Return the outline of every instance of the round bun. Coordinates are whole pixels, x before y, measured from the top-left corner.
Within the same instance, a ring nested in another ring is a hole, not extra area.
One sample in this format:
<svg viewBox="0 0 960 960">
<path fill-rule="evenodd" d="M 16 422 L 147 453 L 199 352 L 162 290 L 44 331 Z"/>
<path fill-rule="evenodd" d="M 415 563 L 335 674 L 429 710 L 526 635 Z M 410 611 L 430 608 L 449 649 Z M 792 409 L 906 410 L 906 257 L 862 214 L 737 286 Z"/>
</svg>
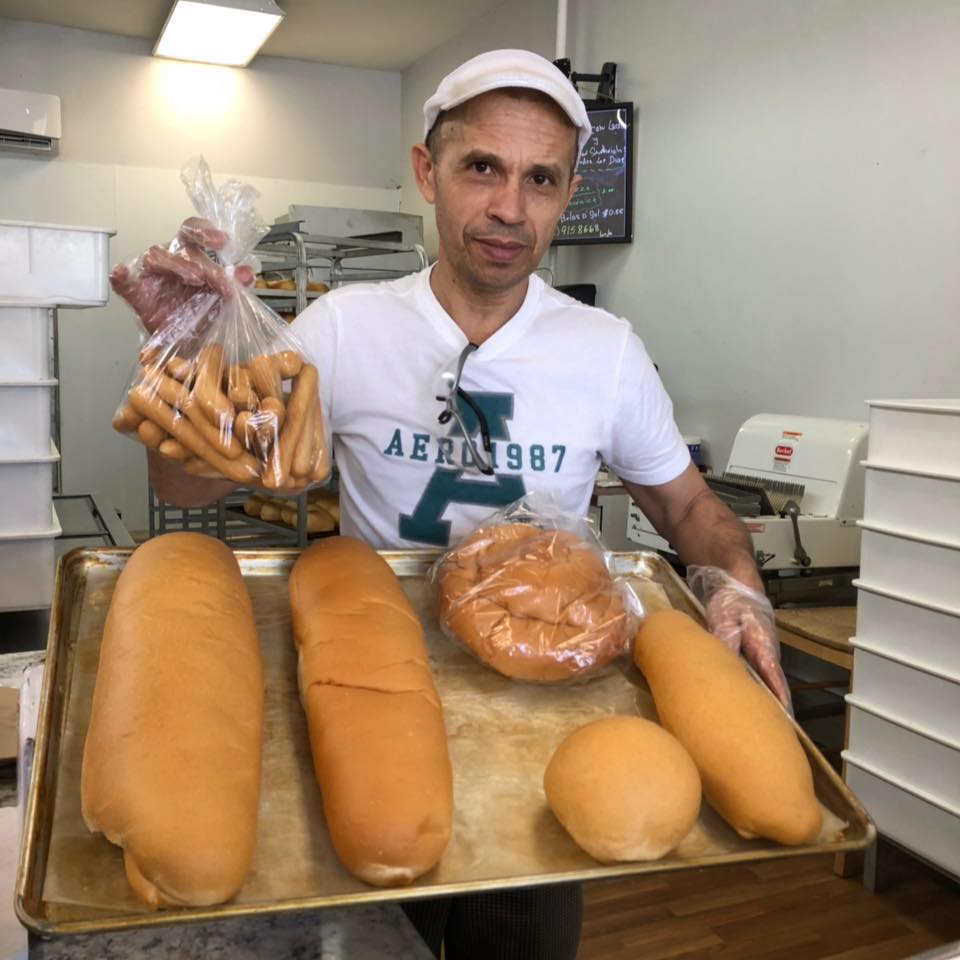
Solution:
<svg viewBox="0 0 960 960">
<path fill-rule="evenodd" d="M 603 862 L 655 860 L 665 855 L 685 837 L 697 820 L 701 799 L 701 785 L 695 764 L 679 742 L 659 725 L 638 717 L 618 715 L 595 721 L 571 733 L 556 750 L 544 774 L 544 790 L 550 808 L 574 840 L 586 853 Z"/>
<path fill-rule="evenodd" d="M 579 676 L 603 667 L 626 649 L 630 624 L 628 614 L 598 550 L 572 533 L 560 530 L 543 530 L 526 523 L 496 525 L 476 532 L 445 557 L 438 571 L 440 621 L 481 660 L 508 677 L 537 682 L 552 682 Z"/>
</svg>

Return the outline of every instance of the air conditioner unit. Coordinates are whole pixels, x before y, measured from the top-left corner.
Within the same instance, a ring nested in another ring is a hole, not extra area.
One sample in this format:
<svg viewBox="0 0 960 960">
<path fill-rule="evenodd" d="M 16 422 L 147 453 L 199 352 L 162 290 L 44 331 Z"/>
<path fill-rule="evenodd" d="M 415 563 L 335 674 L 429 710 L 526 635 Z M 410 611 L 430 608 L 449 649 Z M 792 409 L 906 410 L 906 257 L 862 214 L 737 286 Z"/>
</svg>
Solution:
<svg viewBox="0 0 960 960">
<path fill-rule="evenodd" d="M 53 95 L 0 88 L 0 152 L 21 155 L 34 155 L 52 157 L 58 155 L 61 130 L 60 97 Z"/>
</svg>

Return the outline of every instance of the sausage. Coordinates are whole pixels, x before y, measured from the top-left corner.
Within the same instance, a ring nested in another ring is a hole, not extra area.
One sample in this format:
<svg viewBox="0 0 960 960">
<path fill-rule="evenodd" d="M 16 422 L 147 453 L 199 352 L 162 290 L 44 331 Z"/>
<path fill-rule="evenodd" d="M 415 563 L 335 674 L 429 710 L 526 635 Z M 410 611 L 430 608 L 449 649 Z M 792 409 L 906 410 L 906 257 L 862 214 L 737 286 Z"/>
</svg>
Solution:
<svg viewBox="0 0 960 960">
<path fill-rule="evenodd" d="M 315 397 L 308 406 L 304 427 L 295 448 L 291 471 L 295 477 L 308 478 L 315 458 L 318 439 L 318 399 Z"/>
<path fill-rule="evenodd" d="M 227 391 L 228 399 L 238 408 L 242 410 L 255 410 L 259 404 L 259 398 L 255 390 L 248 370 L 239 364 L 231 364 L 228 370 L 227 379 Z"/>
<path fill-rule="evenodd" d="M 304 361 L 301 355 L 297 352 L 293 350 L 287 350 L 271 355 L 271 359 L 282 380 L 287 380 L 292 379 L 298 375 L 303 367 Z"/>
<path fill-rule="evenodd" d="M 194 455 L 177 440 L 168 437 L 159 444 L 158 452 L 165 457 L 171 459 L 184 461 Z"/>
<path fill-rule="evenodd" d="M 129 401 L 134 410 L 146 419 L 152 420 L 185 447 L 217 470 L 225 477 L 238 483 L 247 483 L 258 478 L 260 465 L 253 457 L 245 453 L 233 460 L 223 456 L 207 442 L 191 421 L 178 414 L 169 404 L 144 384 L 140 384 L 129 391 Z"/>
<path fill-rule="evenodd" d="M 221 479 L 221 475 L 212 467 L 203 460 L 196 456 L 192 456 L 183 462 L 184 471 L 190 475 L 208 479 Z"/>
<path fill-rule="evenodd" d="M 187 402 L 181 407 L 182 411 L 206 440 L 208 444 L 217 450 L 226 458 L 235 459 L 241 456 L 244 451 L 240 442 L 234 434 L 233 427 L 233 417 L 224 422 L 224 429 L 217 429 L 203 413 L 198 402 L 191 395 Z"/>
<path fill-rule="evenodd" d="M 269 488 L 282 489 L 289 483 L 289 478 L 294 452 L 305 422 L 307 409 L 317 393 L 317 368 L 311 364 L 305 364 L 294 383 L 287 409 L 286 421 L 280 433 L 276 449 L 269 465 L 262 478 L 265 486 Z"/>
<path fill-rule="evenodd" d="M 137 433 L 138 437 L 143 444 L 150 449 L 157 449 L 167 437 L 165 431 L 153 421 L 144 419 L 137 428 Z"/>
<path fill-rule="evenodd" d="M 224 360 L 223 349 L 220 344 L 208 344 L 202 348 L 197 358 L 196 373 L 191 395 L 198 405 L 200 410 L 213 426 L 222 431 L 224 420 L 228 420 L 231 426 L 236 413 L 234 405 L 221 389 L 221 382 L 224 372 Z"/>
<path fill-rule="evenodd" d="M 194 372 L 194 366 L 193 362 L 182 357 L 172 357 L 166 362 L 165 369 L 167 374 L 181 383 L 190 383 Z"/>
<path fill-rule="evenodd" d="M 255 388 L 261 398 L 274 397 L 281 398 L 282 386 L 281 378 L 276 366 L 269 355 L 259 355 L 249 360 L 246 366 Z"/>
<path fill-rule="evenodd" d="M 264 412 L 273 414 L 276 420 L 276 432 L 281 429 L 286 418 L 287 409 L 282 400 L 274 397 L 267 397 L 262 401 L 260 409 Z"/>
<path fill-rule="evenodd" d="M 140 415 L 133 410 L 128 403 L 124 403 L 115 413 L 112 422 L 113 428 L 119 432 L 124 433 L 131 433 L 136 431 L 143 419 Z"/>
</svg>

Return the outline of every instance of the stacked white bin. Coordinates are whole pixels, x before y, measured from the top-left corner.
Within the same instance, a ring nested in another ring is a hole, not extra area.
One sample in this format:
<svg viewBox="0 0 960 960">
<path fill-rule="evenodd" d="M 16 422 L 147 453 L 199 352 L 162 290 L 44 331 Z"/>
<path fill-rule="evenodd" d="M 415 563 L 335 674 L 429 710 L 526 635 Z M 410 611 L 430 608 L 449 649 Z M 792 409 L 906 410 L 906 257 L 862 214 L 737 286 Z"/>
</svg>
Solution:
<svg viewBox="0 0 960 960">
<path fill-rule="evenodd" d="M 872 401 L 862 537 L 857 623 L 852 684 L 848 749 L 844 753 L 846 780 L 876 821 L 880 832 L 954 875 L 960 875 L 960 400 Z"/>
<path fill-rule="evenodd" d="M 61 531 L 53 502 L 53 470 L 59 454 L 51 439 L 52 411 L 57 380 L 50 378 L 50 310 L 57 306 L 80 307 L 105 305 L 107 297 L 108 241 L 111 232 L 102 229 L 0 221 L 0 611 L 44 608 L 51 604 L 54 573 L 54 541 Z"/>
</svg>

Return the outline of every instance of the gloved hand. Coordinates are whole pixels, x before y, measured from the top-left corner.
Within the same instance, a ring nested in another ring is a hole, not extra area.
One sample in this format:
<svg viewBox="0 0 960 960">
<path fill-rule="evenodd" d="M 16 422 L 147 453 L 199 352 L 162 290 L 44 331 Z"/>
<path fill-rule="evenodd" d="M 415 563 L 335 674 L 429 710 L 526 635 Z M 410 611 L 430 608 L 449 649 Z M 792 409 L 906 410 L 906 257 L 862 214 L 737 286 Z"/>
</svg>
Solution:
<svg viewBox="0 0 960 960">
<path fill-rule="evenodd" d="M 787 709 L 792 713 L 791 695 L 780 664 L 779 642 L 776 631 L 773 608 L 766 596 L 748 587 L 718 567 L 704 566 L 692 566 L 687 569 L 688 584 L 706 609 L 708 630 L 736 653 L 740 653 L 754 668 L 761 678 Z"/>
<path fill-rule="evenodd" d="M 191 298 L 204 291 L 227 298 L 232 295 L 233 285 L 225 270 L 206 255 L 205 250 L 222 250 L 230 240 L 226 233 L 200 217 L 191 217 L 184 221 L 177 235 L 168 248 L 154 246 L 134 262 L 116 265 L 110 276 L 111 285 L 116 293 L 129 303 L 139 317 L 149 335 L 154 333 Z M 234 280 L 247 287 L 254 282 L 254 271 L 249 265 L 241 264 L 234 269 Z"/>
</svg>

